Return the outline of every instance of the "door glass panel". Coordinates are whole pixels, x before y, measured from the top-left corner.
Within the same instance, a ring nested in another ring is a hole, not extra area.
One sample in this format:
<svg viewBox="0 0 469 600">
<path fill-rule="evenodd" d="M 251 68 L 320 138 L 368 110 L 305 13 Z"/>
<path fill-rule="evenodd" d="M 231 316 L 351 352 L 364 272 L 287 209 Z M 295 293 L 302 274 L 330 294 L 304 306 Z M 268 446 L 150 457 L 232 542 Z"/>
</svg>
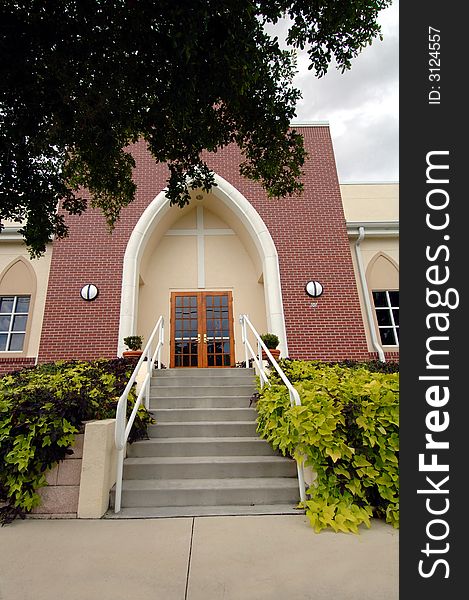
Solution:
<svg viewBox="0 0 469 600">
<path fill-rule="evenodd" d="M 230 293 L 195 292 L 188 294 L 173 294 L 172 341 L 172 350 L 171 365 L 177 367 L 229 367 L 232 363 L 233 342 L 231 338 L 232 332 L 231 297 Z"/>
<path fill-rule="evenodd" d="M 228 310 L 229 298 L 227 294 L 219 295 L 206 295 L 206 312 L 207 358 L 207 366 L 230 366 L 231 362 L 231 345 Z"/>
<path fill-rule="evenodd" d="M 174 363 L 176 367 L 181 367 L 198 366 L 198 348 L 197 339 L 198 329 L 197 306 L 197 296 L 176 296 L 175 301 L 174 340 Z"/>
</svg>

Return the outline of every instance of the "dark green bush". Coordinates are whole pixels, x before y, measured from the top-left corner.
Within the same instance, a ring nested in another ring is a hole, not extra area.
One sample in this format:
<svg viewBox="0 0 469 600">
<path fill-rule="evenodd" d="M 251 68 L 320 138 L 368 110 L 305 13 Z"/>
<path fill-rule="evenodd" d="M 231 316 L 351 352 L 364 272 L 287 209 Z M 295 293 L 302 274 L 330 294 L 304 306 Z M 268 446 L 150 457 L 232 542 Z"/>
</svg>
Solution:
<svg viewBox="0 0 469 600">
<path fill-rule="evenodd" d="M 128 350 L 136 351 L 141 349 L 142 348 L 143 340 L 142 336 L 127 336 L 129 337 L 125 337 L 123 341 L 124 341 L 125 345 L 130 349 Z"/>
<path fill-rule="evenodd" d="M 114 418 L 118 401 L 130 377 L 133 366 L 123 359 L 103 360 L 89 362 L 77 361 L 50 363 L 16 372 L 0 378 L 0 506 L 0 521 L 4 524 L 18 516 L 22 517 L 41 502 L 37 490 L 46 484 L 45 473 L 72 451 L 70 447 L 73 443 L 75 434 L 81 431 L 85 420 Z M 152 420 L 148 412 L 142 406 L 138 412 L 129 441 L 146 437 L 146 427 Z M 128 417 L 135 402 L 135 392 L 133 388 L 129 396 Z"/>
<path fill-rule="evenodd" d="M 279 344 L 279 340 L 278 336 L 272 333 L 265 333 L 260 336 L 262 340 L 268 349 L 276 349 Z"/>
<path fill-rule="evenodd" d="M 307 490 L 309 497 L 304 507 L 316 532 L 330 525 L 335 531 L 356 531 L 361 523 L 370 524 L 370 516 L 380 517 L 398 528 L 399 489 L 398 468 L 399 434 L 398 429 L 398 394 L 399 388 L 398 373 L 373 372 L 361 364 L 348 367 L 303 361 L 284 361 L 282 366 L 300 395 L 302 406 L 290 406 L 289 394 L 275 375 L 271 376 L 272 386 L 263 388 L 257 403 L 258 415 L 258 432 L 284 454 L 305 459 L 317 474 L 316 482 Z"/>
</svg>

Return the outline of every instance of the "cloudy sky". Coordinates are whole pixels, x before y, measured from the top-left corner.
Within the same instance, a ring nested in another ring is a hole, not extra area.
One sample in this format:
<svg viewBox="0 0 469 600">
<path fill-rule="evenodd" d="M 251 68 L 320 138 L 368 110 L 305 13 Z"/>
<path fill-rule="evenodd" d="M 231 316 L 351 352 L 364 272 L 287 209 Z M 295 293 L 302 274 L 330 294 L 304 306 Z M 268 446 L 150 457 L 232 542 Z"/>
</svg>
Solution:
<svg viewBox="0 0 469 600">
<path fill-rule="evenodd" d="M 394 0 L 393 5 L 379 14 L 384 41 L 376 40 L 353 61 L 351 70 L 342 74 L 333 66 L 323 78 L 318 79 L 307 69 L 308 61 L 306 53 L 298 55 L 298 66 L 299 72 L 294 81 L 295 86 L 302 90 L 303 98 L 297 106 L 297 121 L 328 121 L 331 129 L 340 182 L 377 181 L 398 181 L 398 0 Z"/>
</svg>

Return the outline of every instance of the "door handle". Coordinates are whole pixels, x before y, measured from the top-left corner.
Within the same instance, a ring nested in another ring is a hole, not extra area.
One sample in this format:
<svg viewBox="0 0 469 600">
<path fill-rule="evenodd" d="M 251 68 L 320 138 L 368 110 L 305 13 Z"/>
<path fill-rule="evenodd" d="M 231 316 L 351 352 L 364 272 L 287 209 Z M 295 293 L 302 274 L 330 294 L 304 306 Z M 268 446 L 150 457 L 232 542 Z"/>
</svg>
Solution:
<svg viewBox="0 0 469 600">
<path fill-rule="evenodd" d="M 200 345 L 201 341 L 201 335 L 200 332 L 197 336 L 197 343 L 199 343 Z"/>
<path fill-rule="evenodd" d="M 204 339 L 205 340 L 203 340 L 206 345 L 207 341 L 207 335 L 205 332 L 203 335 Z"/>
</svg>

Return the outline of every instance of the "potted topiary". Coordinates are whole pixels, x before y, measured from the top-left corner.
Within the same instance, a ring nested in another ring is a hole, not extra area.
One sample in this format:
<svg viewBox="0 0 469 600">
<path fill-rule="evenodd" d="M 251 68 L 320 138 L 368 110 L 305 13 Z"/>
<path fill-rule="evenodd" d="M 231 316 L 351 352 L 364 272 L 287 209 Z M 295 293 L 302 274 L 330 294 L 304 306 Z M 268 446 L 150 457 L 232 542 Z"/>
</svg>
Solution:
<svg viewBox="0 0 469 600">
<path fill-rule="evenodd" d="M 276 334 L 271 333 L 267 333 L 260 336 L 262 340 L 266 346 L 269 350 L 275 360 L 278 360 L 280 356 L 280 351 L 277 347 L 279 343 L 279 339 Z M 269 360 L 266 354 L 263 350 L 262 357 L 265 360 Z"/>
<path fill-rule="evenodd" d="M 139 359 L 142 353 L 142 346 L 143 340 L 142 336 L 133 335 L 135 336 L 129 336 L 124 338 L 125 345 L 130 349 L 123 352 L 123 357 L 135 360 Z"/>
</svg>

